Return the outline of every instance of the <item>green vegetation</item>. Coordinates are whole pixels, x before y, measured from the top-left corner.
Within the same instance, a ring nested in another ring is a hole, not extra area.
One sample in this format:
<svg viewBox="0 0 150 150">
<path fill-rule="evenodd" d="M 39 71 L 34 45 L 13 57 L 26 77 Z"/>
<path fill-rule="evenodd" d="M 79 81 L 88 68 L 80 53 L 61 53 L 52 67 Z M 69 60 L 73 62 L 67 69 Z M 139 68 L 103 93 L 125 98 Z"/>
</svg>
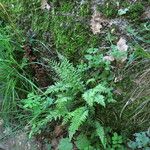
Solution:
<svg viewBox="0 0 150 150">
<path fill-rule="evenodd" d="M 132 141 L 128 142 L 129 147 L 133 149 L 140 149 L 138 148 L 142 149 L 140 148 L 148 150 L 150 145 L 150 139 L 149 135 L 150 135 L 149 131 L 147 131 L 145 132 L 136 133 L 134 134 L 135 138 L 135 141 Z"/>
<path fill-rule="evenodd" d="M 44 138 L 51 149 L 68 150 L 76 149 L 83 150 L 116 150 L 137 149 L 149 149 L 150 145 L 149 141 L 150 111 L 149 113 L 150 95 L 149 91 L 150 85 L 150 58 L 149 45 L 150 22 L 141 18 L 149 2 L 147 1 L 139 1 L 131 2 L 127 0 L 123 1 L 113 1 L 105 0 L 103 4 L 97 3 L 90 0 L 63 1 L 54 0 L 50 1 L 43 6 L 40 0 L 27 1 L 11 0 L 12 1 L 4 0 L 0 3 L 0 84 L 0 93 L 3 99 L 0 103 L 0 116 L 7 125 L 17 125 L 27 129 L 30 138 L 33 136 Z M 95 10 L 97 15 L 93 16 Z M 119 23 L 115 21 L 122 20 Z M 55 145 L 53 140 L 57 141 Z"/>
</svg>

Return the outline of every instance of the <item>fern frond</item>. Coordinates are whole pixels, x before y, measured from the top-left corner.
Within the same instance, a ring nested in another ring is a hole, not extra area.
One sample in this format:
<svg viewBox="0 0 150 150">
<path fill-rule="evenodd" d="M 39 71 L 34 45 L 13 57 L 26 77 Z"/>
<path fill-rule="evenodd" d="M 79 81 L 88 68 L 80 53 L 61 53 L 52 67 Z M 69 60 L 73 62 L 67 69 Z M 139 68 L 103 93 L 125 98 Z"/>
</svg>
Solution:
<svg viewBox="0 0 150 150">
<path fill-rule="evenodd" d="M 60 81 L 61 82 L 56 82 L 55 85 L 53 85 L 49 86 L 44 94 L 51 94 L 61 92 L 68 90 L 71 86 L 68 84 L 64 84 L 64 83 Z"/>
<path fill-rule="evenodd" d="M 82 96 L 85 101 L 86 101 L 89 106 L 93 106 L 94 102 L 98 102 L 96 103 L 103 105 L 101 106 L 105 106 L 105 102 L 104 97 L 101 93 L 102 90 L 103 92 L 105 88 L 99 84 L 99 85 L 92 89 L 90 89 L 86 91 L 85 92 Z"/>
<path fill-rule="evenodd" d="M 86 107 L 81 107 L 72 112 L 71 113 L 70 115 L 72 116 L 71 123 L 71 125 L 69 127 L 69 137 L 71 140 L 73 136 L 82 124 L 84 122 L 85 122 L 88 116 L 88 111 Z"/>
<path fill-rule="evenodd" d="M 68 102 L 72 101 L 72 98 L 70 97 L 66 97 L 62 95 L 62 96 L 57 99 L 55 103 L 56 103 L 56 110 L 58 110 L 63 117 L 67 116 L 65 115 L 69 113 L 69 111 L 67 107 L 68 106 Z"/>
<path fill-rule="evenodd" d="M 77 71 L 79 70 L 75 68 L 72 63 L 69 62 L 66 58 L 61 55 L 61 60 L 60 58 L 61 63 L 55 63 L 55 62 L 51 64 L 52 67 L 55 71 L 59 78 L 58 80 L 62 82 L 61 83 L 65 86 L 65 85 L 69 86 L 68 85 L 72 88 L 70 88 L 73 94 L 74 94 L 78 91 L 82 90 L 83 88 L 83 84 L 81 80 L 82 77 L 81 72 Z"/>
<path fill-rule="evenodd" d="M 85 101 L 86 101 L 89 106 L 93 106 L 94 105 L 94 101 L 95 102 L 105 107 L 106 103 L 105 105 L 106 99 L 108 102 L 112 102 L 113 98 L 112 100 L 112 94 L 110 88 L 106 87 L 102 84 L 98 84 L 97 86 L 84 92 L 84 94 L 82 96 Z M 103 95 L 104 93 L 105 95 L 105 96 Z"/>
<path fill-rule="evenodd" d="M 46 125 L 48 125 L 46 124 L 52 121 L 52 120 L 56 120 L 61 118 L 62 117 L 61 113 L 57 110 L 51 110 L 48 112 L 47 113 L 45 118 L 40 120 L 41 121 L 37 120 L 38 118 L 33 119 L 35 118 L 33 118 L 30 122 L 31 126 L 32 124 L 30 135 L 29 133 L 29 137 L 30 137 L 36 133 L 39 133 L 42 128 Z"/>
<path fill-rule="evenodd" d="M 99 122 L 95 122 L 96 132 L 100 139 L 102 144 L 104 147 L 105 150 L 106 148 L 106 143 L 107 145 L 105 134 L 104 129 L 100 124 Z"/>
</svg>

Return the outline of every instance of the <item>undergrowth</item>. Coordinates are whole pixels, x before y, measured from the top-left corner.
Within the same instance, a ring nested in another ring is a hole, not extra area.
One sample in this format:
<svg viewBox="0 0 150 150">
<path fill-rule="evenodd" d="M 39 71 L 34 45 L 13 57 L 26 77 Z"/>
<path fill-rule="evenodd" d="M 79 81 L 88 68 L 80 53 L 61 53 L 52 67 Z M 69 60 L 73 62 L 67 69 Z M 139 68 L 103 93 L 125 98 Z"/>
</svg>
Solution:
<svg viewBox="0 0 150 150">
<path fill-rule="evenodd" d="M 149 62 L 150 57 L 149 48 L 149 38 L 150 26 L 149 22 L 142 19 L 142 14 L 150 1 L 111 1 L 107 0 L 101 5 L 99 1 L 94 9 L 93 6 L 94 1 L 69 1 L 71 2 L 53 0 L 48 2 L 51 10 L 41 9 L 41 0 L 35 1 L 3 0 L 0 3 L 0 38 L 0 87 L 3 100 L 0 104 L 1 112 L 0 116 L 8 123 L 20 124 L 27 129 L 30 137 L 48 135 L 43 138 L 47 139 L 52 148 L 71 150 L 76 148 L 80 150 L 95 149 L 117 150 L 149 148 L 149 134 L 148 129 L 150 125 L 149 100 L 150 75 Z M 96 20 L 97 22 L 105 20 L 108 23 L 115 19 L 125 19 L 128 23 L 124 30 L 116 25 L 101 27 L 102 32 L 93 35 L 90 22 L 94 11 L 102 13 L 102 18 Z M 124 43 L 125 49 L 119 50 L 117 41 L 125 39 Z M 58 126 L 61 131 L 61 135 L 54 136 L 55 131 Z M 53 146 L 53 139 L 57 139 L 59 144 Z"/>
<path fill-rule="evenodd" d="M 26 73 L 26 69 L 25 69 L 28 64 L 24 57 L 24 59 L 17 59 L 20 57 L 15 54 L 22 56 L 23 58 L 23 54 L 22 49 L 19 45 L 14 44 L 13 41 L 10 40 L 9 36 L 5 35 L 3 31 L 1 29 L 0 32 L 0 45 L 1 45 L 0 49 L 1 53 L 0 58 L 0 69 L 1 75 L 0 73 L 1 90 L 1 94 L 4 93 L 2 105 L 1 110 L 2 108 L 2 112 L 3 118 L 4 116 L 6 120 L 13 120 L 12 115 L 15 115 L 13 114 L 17 113 L 18 107 L 18 101 L 22 98 L 26 97 L 26 96 L 29 91 L 33 91 L 40 90 L 33 82 L 30 75 Z"/>
</svg>

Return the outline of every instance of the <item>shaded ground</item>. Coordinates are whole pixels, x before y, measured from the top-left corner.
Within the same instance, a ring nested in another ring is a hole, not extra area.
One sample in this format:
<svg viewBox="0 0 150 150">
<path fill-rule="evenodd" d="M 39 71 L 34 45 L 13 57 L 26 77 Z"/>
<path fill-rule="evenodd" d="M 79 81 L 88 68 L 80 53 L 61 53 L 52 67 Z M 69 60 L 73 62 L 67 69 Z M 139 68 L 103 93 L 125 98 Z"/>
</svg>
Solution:
<svg viewBox="0 0 150 150">
<path fill-rule="evenodd" d="M 40 143 L 39 143 L 34 139 L 29 139 L 26 133 L 22 131 L 17 131 L 17 133 L 11 133 L 11 130 L 8 128 L 5 129 L 3 126 L 3 122 L 4 121 L 0 120 L 0 140 L 1 138 L 0 143 L 0 150 L 38 150 L 42 149 L 40 147 Z"/>
</svg>

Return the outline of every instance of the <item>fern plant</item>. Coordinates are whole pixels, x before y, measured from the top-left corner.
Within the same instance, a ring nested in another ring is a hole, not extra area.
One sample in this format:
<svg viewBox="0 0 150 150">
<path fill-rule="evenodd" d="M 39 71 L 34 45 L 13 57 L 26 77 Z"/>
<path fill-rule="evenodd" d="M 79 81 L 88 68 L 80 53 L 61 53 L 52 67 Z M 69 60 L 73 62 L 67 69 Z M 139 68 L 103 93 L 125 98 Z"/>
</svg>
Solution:
<svg viewBox="0 0 150 150">
<path fill-rule="evenodd" d="M 90 124 L 90 122 L 94 122 L 93 130 L 95 130 L 95 137 L 99 137 L 100 140 L 105 149 L 106 147 L 106 139 L 104 129 L 101 123 L 94 117 L 96 114 L 96 108 L 106 107 L 108 103 L 114 102 L 112 91 L 112 88 L 108 86 L 107 79 L 104 83 L 102 76 L 97 76 L 102 74 L 106 76 L 108 75 L 109 67 L 109 63 L 101 57 L 102 55 L 98 53 L 97 49 L 90 49 L 85 56 L 85 61 L 81 64 L 74 67 L 72 63 L 69 62 L 66 58 L 59 54 L 58 54 L 60 62 L 58 63 L 54 61 L 49 62 L 52 68 L 53 68 L 56 74 L 55 81 L 54 85 L 49 86 L 42 96 L 39 96 L 42 102 L 43 100 L 42 106 L 48 98 L 53 99 L 51 105 L 46 109 L 37 115 L 35 117 L 34 113 L 34 107 L 32 113 L 34 117 L 31 122 L 32 126 L 31 135 L 38 132 L 44 126 L 49 122 L 53 120 L 62 119 L 62 124 L 68 125 L 68 131 L 70 140 L 75 137 L 75 135 L 80 129 L 86 125 Z M 94 73 L 89 71 L 91 68 L 95 69 L 99 69 L 99 72 Z M 28 99 L 30 102 L 30 95 Z M 27 106 L 29 105 L 24 105 L 24 107 Z M 98 61 L 95 63 L 93 62 Z M 88 54 L 88 59 L 87 57 Z"/>
</svg>

